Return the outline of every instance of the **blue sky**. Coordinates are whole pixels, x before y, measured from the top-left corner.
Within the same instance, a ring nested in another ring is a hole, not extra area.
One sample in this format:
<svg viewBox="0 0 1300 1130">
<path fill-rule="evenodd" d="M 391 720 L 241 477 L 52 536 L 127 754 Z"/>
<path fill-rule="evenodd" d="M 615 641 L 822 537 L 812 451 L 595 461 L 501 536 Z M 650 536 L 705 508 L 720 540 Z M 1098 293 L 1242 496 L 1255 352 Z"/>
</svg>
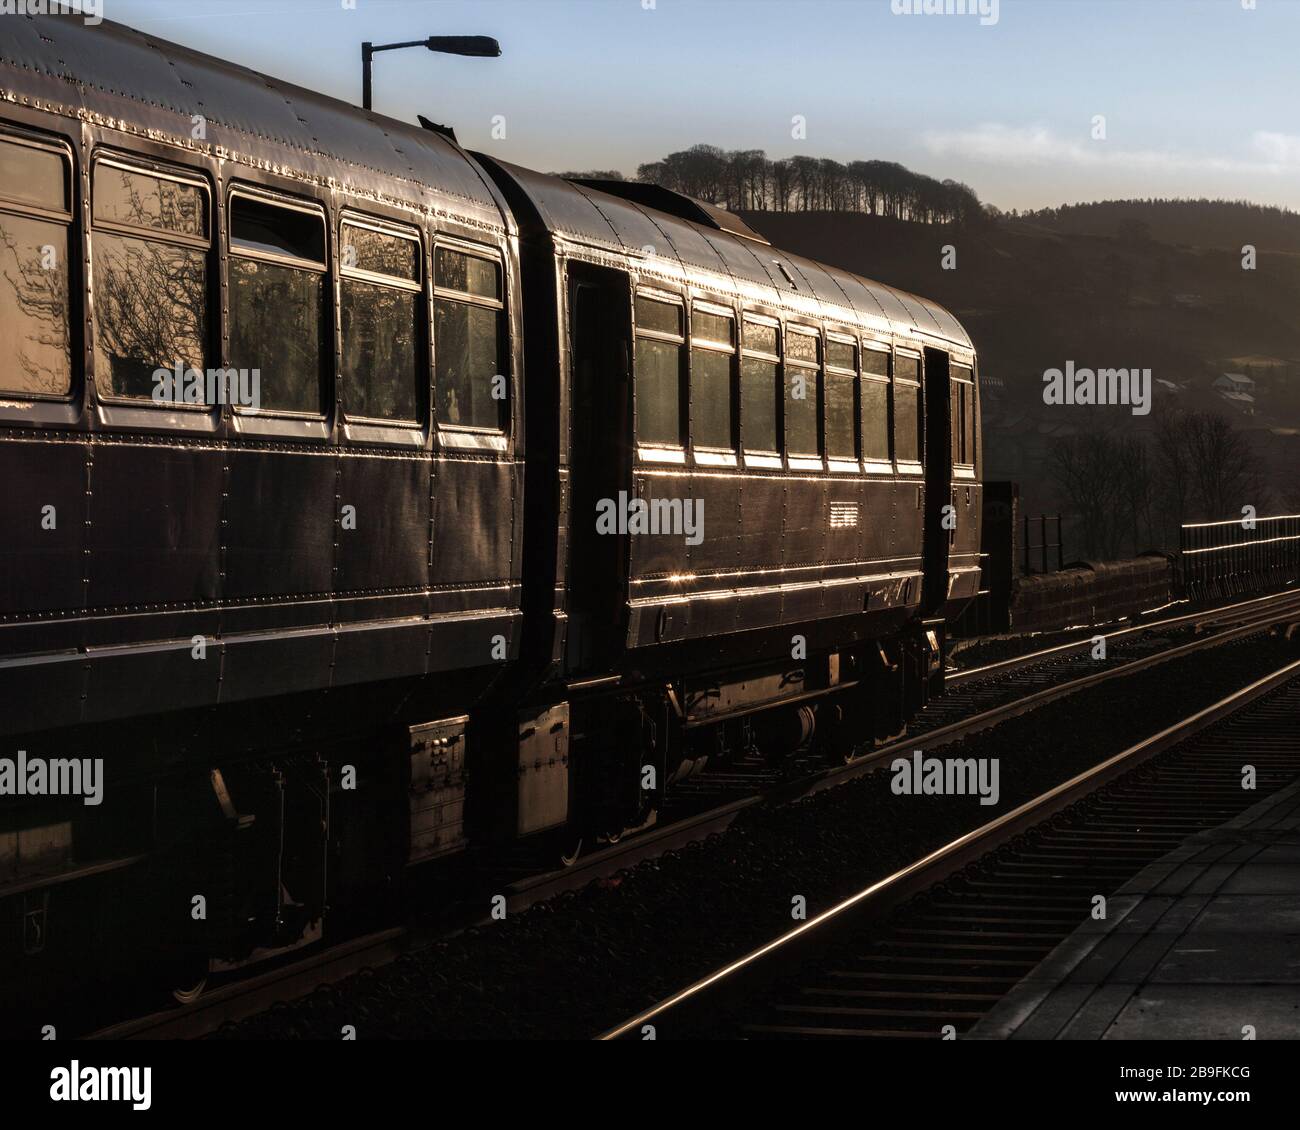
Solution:
<svg viewBox="0 0 1300 1130">
<path fill-rule="evenodd" d="M 910 0 L 368 0 L 256 0 L 104 0 L 106 17 L 350 101 L 360 101 L 359 45 L 445 34 L 488 34 L 502 41 L 500 60 L 463 59 L 411 50 L 376 59 L 375 109 L 410 121 L 419 113 L 453 125 L 464 144 L 543 170 L 619 168 L 632 175 L 637 164 L 698 142 L 791 154 L 894 160 L 931 175 L 964 180 L 992 204 L 1020 208 L 1123 196 L 1212 196 L 1300 207 L 1300 0 L 1185 0 L 999 0 L 996 23 L 984 27 L 978 15 L 896 15 Z M 793 116 L 806 118 L 806 139 L 791 138 Z M 1106 140 L 1092 139 L 1095 115 L 1105 115 Z M 496 115 L 504 117 L 505 138 L 491 137 Z"/>
</svg>

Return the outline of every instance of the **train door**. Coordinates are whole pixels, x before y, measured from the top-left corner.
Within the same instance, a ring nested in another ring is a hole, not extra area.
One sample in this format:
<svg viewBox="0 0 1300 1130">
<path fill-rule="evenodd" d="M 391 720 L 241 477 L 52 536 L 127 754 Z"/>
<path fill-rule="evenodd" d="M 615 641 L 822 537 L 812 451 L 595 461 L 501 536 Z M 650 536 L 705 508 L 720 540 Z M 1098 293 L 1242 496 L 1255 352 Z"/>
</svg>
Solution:
<svg viewBox="0 0 1300 1130">
<path fill-rule="evenodd" d="M 571 496 L 568 577 L 569 626 L 566 662 L 569 672 L 595 672 L 608 670 L 620 654 L 626 639 L 628 548 L 626 533 L 601 532 L 597 527 L 597 505 L 603 499 L 619 500 L 619 492 L 630 490 L 631 427 L 630 386 L 630 290 L 627 276 L 615 271 L 579 266 L 570 268 L 568 290 L 571 424 L 569 454 L 572 489 Z"/>
<path fill-rule="evenodd" d="M 941 609 L 948 595 L 949 552 L 953 534 L 951 527 L 952 518 L 945 522 L 945 507 L 954 505 L 949 412 L 950 384 L 949 356 L 946 352 L 927 348 L 924 352 L 924 430 L 925 520 L 923 536 L 924 552 L 923 562 L 924 576 L 922 612 L 929 617 Z M 955 518 L 955 509 L 946 513 Z"/>
</svg>

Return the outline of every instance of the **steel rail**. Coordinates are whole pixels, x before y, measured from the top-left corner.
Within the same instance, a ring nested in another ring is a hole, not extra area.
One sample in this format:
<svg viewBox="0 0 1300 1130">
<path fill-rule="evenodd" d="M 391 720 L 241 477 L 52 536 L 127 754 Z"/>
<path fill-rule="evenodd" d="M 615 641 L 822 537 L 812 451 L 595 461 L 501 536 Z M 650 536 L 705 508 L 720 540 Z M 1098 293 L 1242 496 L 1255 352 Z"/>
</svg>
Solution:
<svg viewBox="0 0 1300 1130">
<path fill-rule="evenodd" d="M 1264 611 L 1253 606 L 1272 604 L 1288 608 L 1293 603 L 1300 607 L 1300 590 L 1287 590 L 1230 605 L 1188 613 L 1175 617 L 1138 624 L 1108 632 L 1095 628 L 1093 636 L 1088 636 L 1044 649 L 973 668 L 951 670 L 945 673 L 945 685 L 958 686 L 968 682 L 1007 673 L 1074 651 L 1084 650 L 1091 646 L 1095 635 L 1102 635 L 1108 642 L 1144 632 L 1177 628 L 1190 624 L 1209 625 L 1245 610 Z"/>
</svg>

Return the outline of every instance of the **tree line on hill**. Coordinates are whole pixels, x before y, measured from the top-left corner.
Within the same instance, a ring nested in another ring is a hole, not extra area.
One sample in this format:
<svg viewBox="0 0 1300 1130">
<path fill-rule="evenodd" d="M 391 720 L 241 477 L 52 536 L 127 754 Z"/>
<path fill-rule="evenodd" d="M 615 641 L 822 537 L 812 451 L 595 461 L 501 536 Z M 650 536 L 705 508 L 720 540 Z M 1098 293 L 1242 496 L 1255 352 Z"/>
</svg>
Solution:
<svg viewBox="0 0 1300 1130">
<path fill-rule="evenodd" d="M 972 188 L 953 180 L 940 181 L 893 162 L 875 160 L 844 162 L 801 155 L 779 159 L 769 158 L 763 150 L 725 150 L 716 146 L 699 144 L 638 166 L 636 179 L 660 185 L 732 211 L 823 212 L 852 212 L 920 223 L 968 225 L 984 219 L 985 210 Z M 624 179 L 617 171 L 593 171 L 559 175 L 600 179 Z"/>
<path fill-rule="evenodd" d="M 1238 249 L 1247 244 L 1271 251 L 1300 251 L 1300 215 L 1288 209 L 1241 200 L 1148 198 L 1142 199 L 1109 200 L 1017 212 L 988 209 L 994 216 L 1038 225 L 1059 233 L 1089 236 L 1116 236 L 1129 243 L 1151 240 L 1193 246 Z"/>
</svg>

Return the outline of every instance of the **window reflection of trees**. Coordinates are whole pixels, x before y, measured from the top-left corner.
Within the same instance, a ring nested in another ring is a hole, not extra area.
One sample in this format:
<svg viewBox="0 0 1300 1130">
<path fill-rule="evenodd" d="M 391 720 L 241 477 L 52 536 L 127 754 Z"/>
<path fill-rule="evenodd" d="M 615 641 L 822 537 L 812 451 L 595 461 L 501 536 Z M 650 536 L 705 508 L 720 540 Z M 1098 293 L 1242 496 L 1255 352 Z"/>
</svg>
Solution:
<svg viewBox="0 0 1300 1130">
<path fill-rule="evenodd" d="M 323 274 L 237 257 L 230 259 L 230 366 L 260 370 L 260 407 L 265 410 L 319 414 L 321 410 L 320 381 L 322 353 Z"/>
<path fill-rule="evenodd" d="M 436 304 L 435 336 L 439 419 L 441 424 L 496 429 L 502 428 L 502 401 L 493 397 L 494 377 L 500 373 L 498 350 L 498 315 L 497 310 L 439 298 Z"/>
<path fill-rule="evenodd" d="M 411 421 L 417 419 L 417 384 L 416 341 L 419 294 L 345 278 L 341 288 L 344 396 L 350 416 Z"/>
<path fill-rule="evenodd" d="M 153 373 L 159 368 L 172 370 L 177 363 L 202 371 L 207 368 L 205 344 L 208 336 L 206 255 L 203 251 L 101 232 L 95 236 L 94 293 L 97 314 L 96 375 L 102 389 L 110 395 L 149 399 L 155 386 Z"/>
<path fill-rule="evenodd" d="M 385 275 L 409 281 L 416 281 L 419 277 L 417 260 L 419 245 L 411 240 L 357 226 L 347 225 L 344 229 L 346 245 L 352 249 L 351 255 L 345 255 L 345 264 L 356 269 Z"/>
<path fill-rule="evenodd" d="M 0 366 L 0 390 L 27 395 L 65 395 L 70 391 L 72 380 L 67 227 L 62 225 L 0 212 Z"/>
<path fill-rule="evenodd" d="M 167 180 L 147 174 L 101 164 L 96 167 L 95 192 L 95 217 L 97 221 L 108 221 L 206 240 L 206 195 L 197 185 Z"/>
<path fill-rule="evenodd" d="M 93 291 L 96 310 L 95 358 L 97 382 L 108 395 L 136 398 L 151 398 L 155 388 L 154 371 L 178 365 L 205 371 L 208 335 L 207 250 L 116 232 L 96 231 L 93 240 Z M 197 186 L 164 180 L 102 164 L 96 168 L 95 219 L 187 237 L 206 237 L 205 196 Z"/>
</svg>

